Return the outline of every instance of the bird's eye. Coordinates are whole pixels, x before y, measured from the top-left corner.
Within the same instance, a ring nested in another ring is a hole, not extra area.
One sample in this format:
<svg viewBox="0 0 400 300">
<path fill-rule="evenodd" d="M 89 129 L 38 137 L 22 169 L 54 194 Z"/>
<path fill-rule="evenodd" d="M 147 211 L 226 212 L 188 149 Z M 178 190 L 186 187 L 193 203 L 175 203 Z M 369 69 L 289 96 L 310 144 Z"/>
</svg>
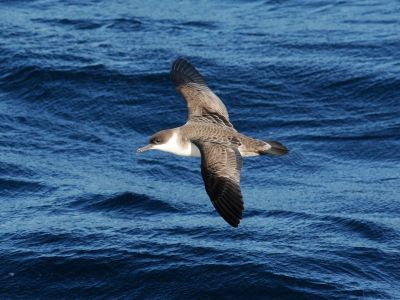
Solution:
<svg viewBox="0 0 400 300">
<path fill-rule="evenodd" d="M 161 140 L 160 139 L 156 139 L 155 141 L 157 144 L 161 142 Z"/>
</svg>

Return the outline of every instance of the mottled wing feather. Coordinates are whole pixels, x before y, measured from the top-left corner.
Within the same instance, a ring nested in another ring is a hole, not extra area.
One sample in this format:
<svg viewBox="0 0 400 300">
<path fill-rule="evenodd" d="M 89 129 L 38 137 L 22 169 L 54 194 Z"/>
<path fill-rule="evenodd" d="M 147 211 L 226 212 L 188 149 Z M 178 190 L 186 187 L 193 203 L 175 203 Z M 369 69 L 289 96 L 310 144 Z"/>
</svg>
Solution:
<svg viewBox="0 0 400 300">
<path fill-rule="evenodd" d="M 242 213 L 244 208 L 243 204 L 243 200 L 240 187 L 240 171 L 242 167 L 242 158 L 239 151 L 235 145 L 228 145 L 211 142 L 200 142 L 198 141 L 194 143 L 200 150 L 202 159 L 201 164 L 201 171 L 205 185 L 206 190 L 215 208 L 228 224 L 234 227 L 238 226 L 242 217 Z"/>
<path fill-rule="evenodd" d="M 178 91 L 183 97 L 187 103 L 188 109 L 188 121 L 195 117 L 203 116 L 211 113 L 219 115 L 219 118 L 223 120 L 223 123 L 229 124 L 227 126 L 233 127 L 229 122 L 229 116 L 225 106 L 218 96 L 217 96 L 207 87 L 206 83 L 200 73 L 188 62 L 182 58 L 178 58 L 173 64 L 171 68 L 171 78 Z"/>
</svg>

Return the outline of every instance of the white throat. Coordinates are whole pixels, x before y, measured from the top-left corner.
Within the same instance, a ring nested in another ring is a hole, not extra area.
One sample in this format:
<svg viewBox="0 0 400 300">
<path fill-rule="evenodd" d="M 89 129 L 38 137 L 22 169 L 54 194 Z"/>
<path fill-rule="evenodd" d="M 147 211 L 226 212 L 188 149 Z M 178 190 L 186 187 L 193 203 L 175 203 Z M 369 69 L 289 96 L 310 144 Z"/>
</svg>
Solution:
<svg viewBox="0 0 400 300">
<path fill-rule="evenodd" d="M 197 146 L 190 142 L 182 143 L 178 141 L 178 135 L 175 131 L 171 137 L 166 143 L 158 145 L 153 146 L 153 149 L 155 149 L 175 154 L 181 156 L 191 156 L 200 157 L 201 155 L 199 150 Z"/>
</svg>

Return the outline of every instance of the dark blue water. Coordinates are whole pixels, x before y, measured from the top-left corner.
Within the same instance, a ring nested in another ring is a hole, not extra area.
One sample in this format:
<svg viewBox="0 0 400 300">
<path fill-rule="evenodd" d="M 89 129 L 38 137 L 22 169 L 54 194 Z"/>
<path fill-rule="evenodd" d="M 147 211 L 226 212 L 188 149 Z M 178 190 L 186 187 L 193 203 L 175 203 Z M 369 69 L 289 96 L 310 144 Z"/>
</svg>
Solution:
<svg viewBox="0 0 400 300">
<path fill-rule="evenodd" d="M 400 299 L 400 6 L 398 1 L 188 1 L 80 1 L 0 1 L 0 299 L 54 298 L 189 299 Z M 244 219 L 238 229 L 231 228 L 214 210 L 204 189 L 198 159 L 179 157 L 151 151 L 137 157 L 135 149 L 146 144 L 148 136 L 161 129 L 179 126 L 185 122 L 186 106 L 169 80 L 169 66 L 179 55 L 188 58 L 202 73 L 211 87 L 226 103 L 233 123 L 239 131 L 258 138 L 279 140 L 291 150 L 288 156 L 280 158 L 263 157 L 245 159 L 242 175 L 242 189 L 245 201 Z"/>
</svg>

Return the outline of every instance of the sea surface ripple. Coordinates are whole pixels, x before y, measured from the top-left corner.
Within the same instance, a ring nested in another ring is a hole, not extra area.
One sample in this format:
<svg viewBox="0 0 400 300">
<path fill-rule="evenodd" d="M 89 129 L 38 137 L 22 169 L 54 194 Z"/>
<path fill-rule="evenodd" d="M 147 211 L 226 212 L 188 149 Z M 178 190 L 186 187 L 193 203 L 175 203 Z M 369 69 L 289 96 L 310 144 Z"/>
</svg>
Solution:
<svg viewBox="0 0 400 300">
<path fill-rule="evenodd" d="M 400 299 L 400 5 L 396 0 L 238 1 L 108 1 L 20 0 L 0 2 L 0 299 L 7 299 L 296 299 Z M 179 126 L 186 121 L 186 106 L 169 81 L 169 69 L 173 60 L 181 56 L 188 58 L 203 74 L 210 86 L 226 102 L 232 122 L 240 132 L 259 138 L 279 140 L 289 147 L 290 155 L 280 158 L 250 158 L 245 160 L 242 175 L 242 189 L 245 200 L 244 218 L 239 229 L 231 229 L 214 210 L 204 190 L 197 158 L 184 158 L 156 152 L 136 156 L 135 149 L 146 144 L 148 136 L 159 130 Z"/>
</svg>

